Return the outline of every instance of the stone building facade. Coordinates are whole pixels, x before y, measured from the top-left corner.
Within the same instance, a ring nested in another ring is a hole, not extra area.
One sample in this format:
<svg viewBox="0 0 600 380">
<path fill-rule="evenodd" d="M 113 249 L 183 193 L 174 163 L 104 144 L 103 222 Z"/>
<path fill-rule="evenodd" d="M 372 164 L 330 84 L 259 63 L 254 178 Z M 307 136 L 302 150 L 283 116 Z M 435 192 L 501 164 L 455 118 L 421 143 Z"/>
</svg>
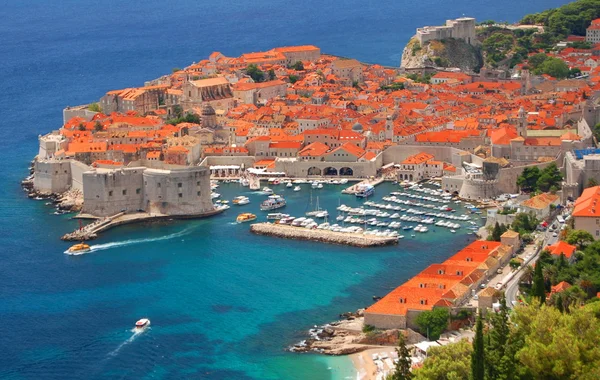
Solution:
<svg viewBox="0 0 600 380">
<path fill-rule="evenodd" d="M 421 45 L 430 40 L 439 40 L 449 38 L 460 39 L 470 44 L 474 45 L 476 40 L 475 25 L 476 25 L 475 18 L 465 17 L 464 17 L 453 20 L 447 20 L 445 26 L 427 26 L 417 29 L 416 33 L 416 37 Z"/>
</svg>

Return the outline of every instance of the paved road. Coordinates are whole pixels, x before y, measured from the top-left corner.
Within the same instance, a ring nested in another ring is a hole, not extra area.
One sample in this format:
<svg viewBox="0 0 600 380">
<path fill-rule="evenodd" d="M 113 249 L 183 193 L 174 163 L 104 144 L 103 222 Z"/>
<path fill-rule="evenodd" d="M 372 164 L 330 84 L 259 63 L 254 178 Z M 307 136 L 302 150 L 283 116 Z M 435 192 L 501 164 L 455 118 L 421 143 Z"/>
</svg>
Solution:
<svg viewBox="0 0 600 380">
<path fill-rule="evenodd" d="M 516 303 L 516 297 L 519 287 L 519 283 L 523 273 L 523 269 L 537 261 L 540 252 L 548 245 L 552 245 L 558 241 L 558 237 L 553 236 L 554 233 L 548 229 L 535 241 L 537 242 L 542 241 L 541 249 L 537 250 L 537 244 L 527 246 L 523 254 L 519 255 L 525 260 L 512 279 L 506 284 L 505 294 L 508 307 L 513 308 Z M 551 224 L 558 223 L 555 219 Z"/>
</svg>

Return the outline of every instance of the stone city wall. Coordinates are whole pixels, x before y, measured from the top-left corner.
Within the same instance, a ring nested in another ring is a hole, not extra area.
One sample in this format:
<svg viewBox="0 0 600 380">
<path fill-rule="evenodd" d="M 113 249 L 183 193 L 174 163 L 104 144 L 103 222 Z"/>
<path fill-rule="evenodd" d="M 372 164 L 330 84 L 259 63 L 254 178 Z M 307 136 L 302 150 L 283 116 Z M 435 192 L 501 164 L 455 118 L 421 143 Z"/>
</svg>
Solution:
<svg viewBox="0 0 600 380">
<path fill-rule="evenodd" d="M 381 329 L 406 329 L 406 317 L 402 315 L 394 315 L 384 314 L 372 313 L 364 312 L 364 325 L 369 325 L 374 326 Z"/>
<path fill-rule="evenodd" d="M 34 189 L 39 192 L 44 194 L 59 193 L 67 191 L 71 186 L 71 165 L 70 160 L 46 160 L 38 161 L 36 160 L 34 167 Z"/>
<path fill-rule="evenodd" d="M 146 168 L 140 167 L 133 168 L 122 168 L 113 170 L 103 169 L 93 169 L 83 173 L 83 183 L 84 203 L 82 212 L 98 216 L 110 216 L 122 212 L 134 212 L 143 209 L 143 173 Z"/>
</svg>

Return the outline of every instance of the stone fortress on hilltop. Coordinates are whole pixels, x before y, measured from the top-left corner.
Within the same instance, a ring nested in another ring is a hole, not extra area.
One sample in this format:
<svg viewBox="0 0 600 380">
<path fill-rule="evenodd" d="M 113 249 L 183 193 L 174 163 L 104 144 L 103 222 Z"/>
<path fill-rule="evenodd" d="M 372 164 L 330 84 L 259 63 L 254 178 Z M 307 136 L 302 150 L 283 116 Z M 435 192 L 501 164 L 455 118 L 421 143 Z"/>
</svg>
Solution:
<svg viewBox="0 0 600 380">
<path fill-rule="evenodd" d="M 476 24 L 475 18 L 467 17 L 462 17 L 452 20 L 447 20 L 445 26 L 426 26 L 421 28 L 417 28 L 416 33 L 416 37 L 421 45 L 430 40 L 440 40 L 448 38 L 451 38 L 463 40 L 469 44 L 475 44 L 476 38 L 475 28 Z"/>
</svg>

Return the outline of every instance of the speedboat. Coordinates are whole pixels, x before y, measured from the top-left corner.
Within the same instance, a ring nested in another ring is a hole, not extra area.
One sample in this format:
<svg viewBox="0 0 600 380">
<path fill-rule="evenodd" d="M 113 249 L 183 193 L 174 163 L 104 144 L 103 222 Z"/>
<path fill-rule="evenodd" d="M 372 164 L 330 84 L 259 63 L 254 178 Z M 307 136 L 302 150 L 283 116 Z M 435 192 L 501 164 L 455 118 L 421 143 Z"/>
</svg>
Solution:
<svg viewBox="0 0 600 380">
<path fill-rule="evenodd" d="M 267 187 L 264 187 L 262 190 L 263 193 L 268 194 L 273 194 L 273 190 Z"/>
<path fill-rule="evenodd" d="M 74 255 L 86 253 L 91 251 L 91 250 L 90 246 L 82 242 L 83 243 L 76 244 L 72 246 L 68 249 L 66 253 L 69 254 Z"/>
<path fill-rule="evenodd" d="M 238 196 L 233 199 L 232 203 L 238 205 L 244 205 L 250 203 L 249 198 L 245 196 Z"/>
<path fill-rule="evenodd" d="M 323 188 L 323 184 L 322 183 L 318 183 L 317 187 L 318 189 L 322 189 Z"/>
<path fill-rule="evenodd" d="M 286 187 L 289 188 L 293 187 L 292 183 L 291 182 L 287 182 Z"/>
<path fill-rule="evenodd" d="M 295 186 L 293 189 L 294 192 L 297 192 L 301 190 L 301 187 L 299 186 Z"/>
<path fill-rule="evenodd" d="M 318 187 L 319 183 L 316 181 L 314 181 L 311 185 L 312 188 L 315 189 Z"/>
<path fill-rule="evenodd" d="M 255 214 L 249 213 L 242 213 L 236 218 L 236 222 L 239 223 L 241 223 L 253 221 L 257 218 Z"/>
<path fill-rule="evenodd" d="M 138 329 L 143 329 L 149 326 L 150 324 L 150 320 L 146 318 L 142 318 L 135 323 L 135 328 Z"/>
</svg>

